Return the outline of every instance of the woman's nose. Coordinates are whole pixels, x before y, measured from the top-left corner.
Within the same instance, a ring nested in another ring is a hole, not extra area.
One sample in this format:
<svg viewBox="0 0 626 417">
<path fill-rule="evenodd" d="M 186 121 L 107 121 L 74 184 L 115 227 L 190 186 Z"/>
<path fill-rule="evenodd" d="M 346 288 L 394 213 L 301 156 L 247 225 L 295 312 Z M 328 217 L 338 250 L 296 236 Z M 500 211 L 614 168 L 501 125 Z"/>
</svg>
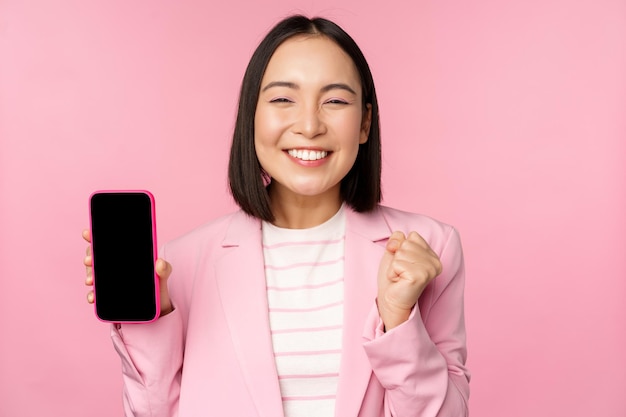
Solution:
<svg viewBox="0 0 626 417">
<path fill-rule="evenodd" d="M 316 105 L 308 105 L 302 107 L 301 111 L 297 114 L 297 119 L 294 124 L 294 131 L 310 139 L 312 139 L 326 132 L 326 126 L 320 114 L 321 109 Z"/>
</svg>

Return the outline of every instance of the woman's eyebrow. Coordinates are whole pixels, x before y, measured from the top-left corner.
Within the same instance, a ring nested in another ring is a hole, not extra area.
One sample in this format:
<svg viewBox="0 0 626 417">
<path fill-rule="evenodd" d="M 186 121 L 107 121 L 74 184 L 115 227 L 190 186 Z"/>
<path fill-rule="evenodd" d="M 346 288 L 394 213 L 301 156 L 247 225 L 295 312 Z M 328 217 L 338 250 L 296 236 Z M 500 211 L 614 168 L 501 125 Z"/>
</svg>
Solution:
<svg viewBox="0 0 626 417">
<path fill-rule="evenodd" d="M 354 95 L 358 94 L 348 85 L 344 83 L 334 83 L 325 86 L 320 90 L 323 92 L 327 92 L 332 90 L 339 89 L 347 91 Z"/>
<path fill-rule="evenodd" d="M 276 87 L 284 87 L 296 90 L 300 89 L 299 85 L 295 83 L 286 81 L 273 81 L 264 86 L 261 91 L 263 92 L 271 88 Z M 337 89 L 345 90 L 354 95 L 358 94 L 348 85 L 344 83 L 333 83 L 322 87 L 321 92 L 326 92 Z"/>
<path fill-rule="evenodd" d="M 282 81 L 275 81 L 268 83 L 261 91 L 263 92 L 271 88 L 276 87 L 285 87 L 293 89 L 300 89 L 298 85 L 292 82 Z"/>
</svg>

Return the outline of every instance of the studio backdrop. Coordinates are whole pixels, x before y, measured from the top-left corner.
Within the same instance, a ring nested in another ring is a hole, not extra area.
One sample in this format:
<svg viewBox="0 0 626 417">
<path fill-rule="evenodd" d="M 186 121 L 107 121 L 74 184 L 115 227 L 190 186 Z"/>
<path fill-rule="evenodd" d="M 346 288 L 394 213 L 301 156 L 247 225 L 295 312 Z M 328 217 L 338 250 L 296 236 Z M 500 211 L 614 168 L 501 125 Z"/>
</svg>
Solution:
<svg viewBox="0 0 626 417">
<path fill-rule="evenodd" d="M 83 229 L 88 226 L 87 199 L 94 189 L 144 188 L 155 194 L 159 241 L 163 243 L 235 207 L 227 190 L 226 169 L 240 83 L 250 54 L 269 28 L 288 14 L 322 15 L 338 22 L 356 39 L 370 62 L 378 93 L 382 126 L 384 203 L 405 210 L 427 214 L 457 227 L 465 249 L 467 272 L 465 305 L 471 380 L 470 414 L 482 417 L 626 416 L 626 255 L 626 2 L 614 0 L 443 0 L 370 2 L 353 0 L 196 1 L 142 0 L 0 0 L 0 417 L 105 417 L 122 415 L 121 366 L 110 340 L 108 326 L 98 321 L 86 299 Z"/>
</svg>

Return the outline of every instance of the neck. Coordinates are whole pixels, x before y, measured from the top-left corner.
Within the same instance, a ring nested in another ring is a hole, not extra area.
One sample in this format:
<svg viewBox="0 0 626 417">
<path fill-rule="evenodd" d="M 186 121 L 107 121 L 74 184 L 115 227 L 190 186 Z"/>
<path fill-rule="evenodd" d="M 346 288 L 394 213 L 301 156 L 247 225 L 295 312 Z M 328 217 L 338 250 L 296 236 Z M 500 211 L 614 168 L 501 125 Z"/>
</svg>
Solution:
<svg viewBox="0 0 626 417">
<path fill-rule="evenodd" d="M 298 229 L 303 229 L 317 226 L 327 221 L 337 213 L 341 206 L 342 202 L 339 193 L 339 189 L 329 191 L 323 195 L 310 196 L 294 195 L 284 195 L 270 186 L 271 207 L 275 218 L 273 224 L 281 228 Z"/>
</svg>

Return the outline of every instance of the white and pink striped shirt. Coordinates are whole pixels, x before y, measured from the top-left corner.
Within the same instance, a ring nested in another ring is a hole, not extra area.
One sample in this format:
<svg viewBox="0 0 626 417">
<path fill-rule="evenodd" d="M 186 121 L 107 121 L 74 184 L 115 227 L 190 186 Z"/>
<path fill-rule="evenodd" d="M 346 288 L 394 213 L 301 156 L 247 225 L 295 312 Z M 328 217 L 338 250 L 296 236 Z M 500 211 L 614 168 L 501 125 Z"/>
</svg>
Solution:
<svg viewBox="0 0 626 417">
<path fill-rule="evenodd" d="M 268 223 L 263 222 L 263 246 L 270 324 L 275 358 L 281 391 L 285 417 L 322 416 L 333 416 L 338 381 L 342 340 L 345 215 L 343 207 L 327 222 L 310 229 L 283 229 Z"/>
</svg>

